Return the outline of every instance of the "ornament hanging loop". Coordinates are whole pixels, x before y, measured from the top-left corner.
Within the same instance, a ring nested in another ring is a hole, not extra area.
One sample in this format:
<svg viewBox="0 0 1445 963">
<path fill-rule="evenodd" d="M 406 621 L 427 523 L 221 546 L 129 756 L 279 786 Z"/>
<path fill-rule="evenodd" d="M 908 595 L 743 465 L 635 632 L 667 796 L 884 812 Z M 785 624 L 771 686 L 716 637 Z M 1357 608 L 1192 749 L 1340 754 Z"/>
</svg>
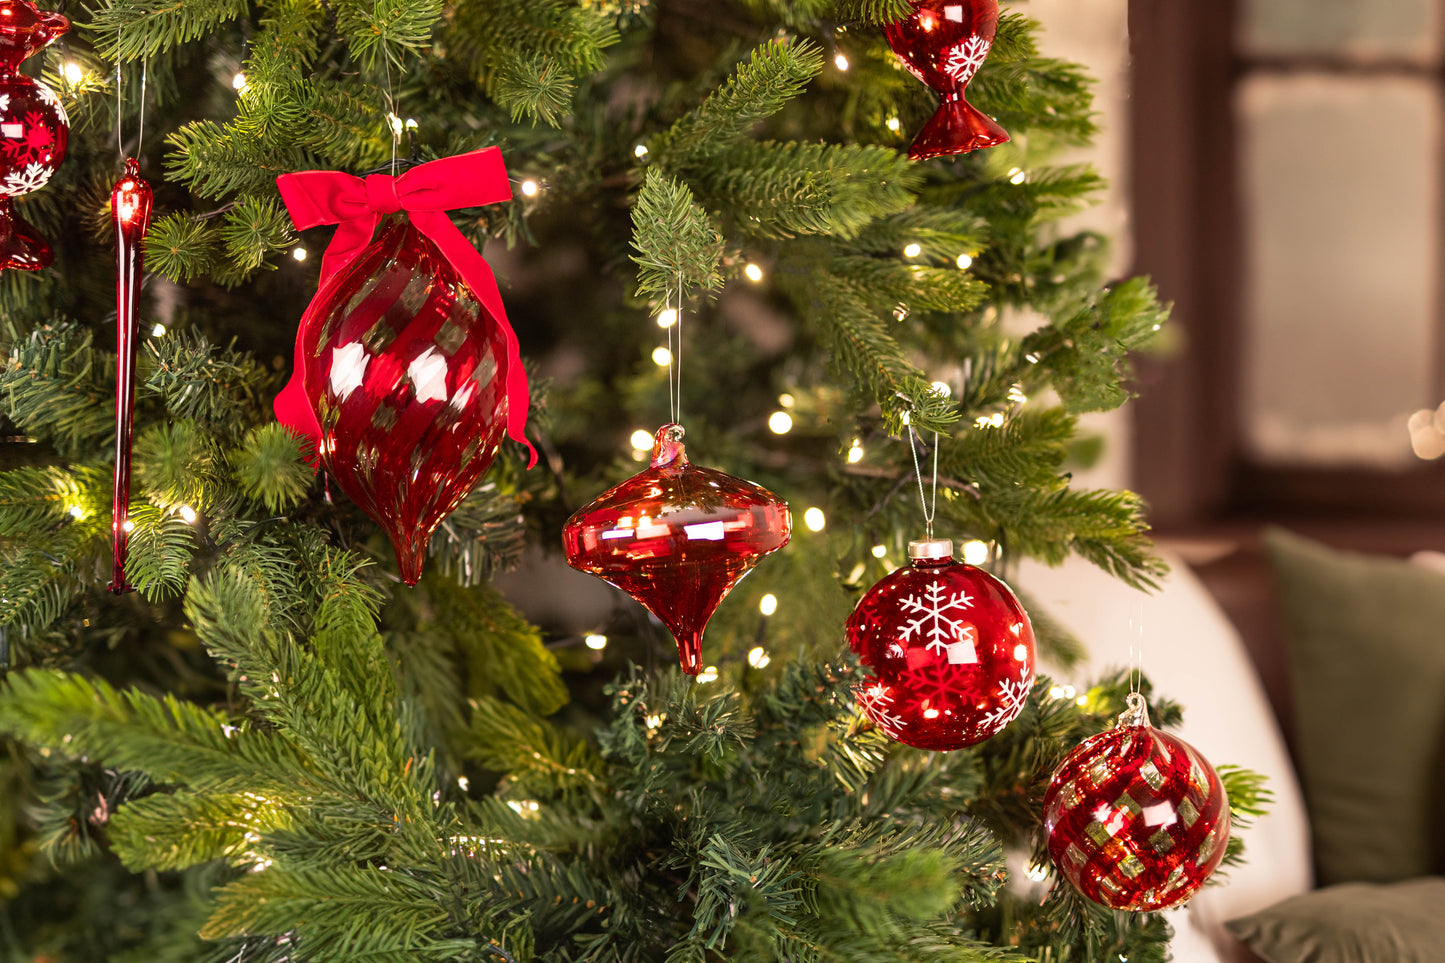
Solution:
<svg viewBox="0 0 1445 963">
<path fill-rule="evenodd" d="M 1118 718 L 1116 728 L 1135 727 L 1152 727 L 1145 698 L 1140 692 L 1130 692 L 1126 698 L 1126 708 Z"/>
<path fill-rule="evenodd" d="M 931 499 L 925 498 L 924 484 L 918 455 L 916 434 L 906 413 L 905 418 L 909 433 L 910 449 L 913 460 L 925 525 L 925 540 L 930 541 L 934 539 L 933 526 L 936 515 L 937 482 L 938 478 L 938 432 L 933 433 L 933 454 Z"/>
</svg>

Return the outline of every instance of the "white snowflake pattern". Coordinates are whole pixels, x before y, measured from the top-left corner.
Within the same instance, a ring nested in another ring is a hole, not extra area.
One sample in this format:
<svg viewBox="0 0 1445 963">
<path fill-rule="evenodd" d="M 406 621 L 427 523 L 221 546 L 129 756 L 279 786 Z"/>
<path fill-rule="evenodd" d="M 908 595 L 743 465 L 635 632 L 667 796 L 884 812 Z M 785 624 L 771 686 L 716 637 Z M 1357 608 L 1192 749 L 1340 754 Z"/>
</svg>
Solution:
<svg viewBox="0 0 1445 963">
<path fill-rule="evenodd" d="M 32 161 L 21 170 L 8 174 L 0 184 L 0 195 L 9 196 L 16 196 L 36 191 L 45 185 L 53 174 L 53 168 Z"/>
<path fill-rule="evenodd" d="M 889 711 L 894 701 L 890 689 L 879 681 L 874 680 L 855 686 L 856 701 L 865 715 L 887 734 L 894 736 L 903 729 L 903 719 Z"/>
<path fill-rule="evenodd" d="M 6 113 L 9 109 L 10 101 L 10 94 L 0 94 L 0 114 Z"/>
<path fill-rule="evenodd" d="M 54 91 L 49 87 L 43 84 L 36 84 L 36 92 L 42 101 L 50 105 L 57 107 L 61 106 L 60 100 Z"/>
<path fill-rule="evenodd" d="M 1017 680 L 1007 678 L 1001 681 L 998 689 L 1000 698 L 999 705 L 983 717 L 980 723 L 982 727 L 995 730 L 1000 729 L 1016 718 L 1024 706 L 1027 696 L 1033 685 L 1033 673 L 1029 665 L 1025 664 L 1020 667 L 1019 676 Z"/>
<path fill-rule="evenodd" d="M 923 72 L 912 64 L 905 60 L 900 60 L 901 66 L 921 82 L 927 83 Z"/>
<path fill-rule="evenodd" d="M 949 595 L 941 581 L 932 580 L 921 597 L 910 595 L 904 598 L 901 604 L 902 611 L 910 616 L 898 640 L 905 643 L 925 636 L 927 650 L 937 656 L 948 652 L 950 662 L 978 661 L 974 651 L 976 631 L 972 625 L 948 614 L 968 609 L 972 603 L 972 598 L 962 591 Z M 964 651 L 952 647 L 960 644 L 964 646 Z"/>
<path fill-rule="evenodd" d="M 974 35 L 964 42 L 953 47 L 947 52 L 943 66 L 943 71 L 961 85 L 967 84 L 985 61 L 991 48 L 991 42 Z"/>
</svg>

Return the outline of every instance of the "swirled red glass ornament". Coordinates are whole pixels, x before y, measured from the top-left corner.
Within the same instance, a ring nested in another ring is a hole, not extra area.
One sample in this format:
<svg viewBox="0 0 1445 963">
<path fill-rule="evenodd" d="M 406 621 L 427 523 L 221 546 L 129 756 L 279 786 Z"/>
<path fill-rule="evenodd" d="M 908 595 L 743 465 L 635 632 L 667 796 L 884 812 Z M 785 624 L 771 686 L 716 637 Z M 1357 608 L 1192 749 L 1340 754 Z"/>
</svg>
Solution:
<svg viewBox="0 0 1445 963">
<path fill-rule="evenodd" d="M 70 29 L 70 20 L 57 12 L 40 10 L 28 0 L 0 0 L 0 269 L 38 270 L 52 264 L 54 254 L 48 242 L 13 210 L 13 198 L 39 190 L 50 180 L 65 156 L 69 131 L 68 117 L 53 89 L 19 72 L 21 63 Z"/>
<path fill-rule="evenodd" d="M 980 568 L 952 561 L 952 541 L 931 539 L 909 543 L 910 565 L 888 575 L 869 590 L 859 602 L 845 626 L 850 647 L 873 674 L 855 689 L 859 706 L 887 735 L 905 744 L 926 750 L 955 750 L 976 744 L 998 733 L 1021 712 L 1035 679 L 1035 640 L 1029 617 L 1006 584 Z"/>
<path fill-rule="evenodd" d="M 463 500 L 491 465 L 506 432 L 508 351 L 505 332 L 435 244 L 413 227 L 405 213 L 390 215 L 367 247 L 343 269 L 328 279 L 303 316 L 297 354 L 303 365 L 303 387 L 322 429 L 318 457 L 343 490 L 386 531 L 393 545 L 403 581 L 412 586 L 419 580 L 430 537 L 442 520 Z"/>
<path fill-rule="evenodd" d="M 648 468 L 606 492 L 574 514 L 564 526 L 563 541 L 568 565 L 599 577 L 624 590 L 666 624 L 676 640 L 683 671 L 696 676 L 701 666 L 701 639 L 708 620 L 729 591 L 764 556 L 784 547 L 791 537 L 791 519 L 787 504 L 760 485 L 717 470 L 690 465 L 682 442 L 682 427 L 670 424 L 658 429 Z"/>
<path fill-rule="evenodd" d="M 941 97 L 940 107 L 916 137 L 909 151 L 910 158 L 917 160 L 987 148 L 1006 142 L 1010 137 L 998 123 L 969 104 L 966 98 L 966 87 L 987 58 L 995 36 L 999 14 L 997 0 L 914 0 L 912 16 L 885 26 L 887 40 L 906 68 Z"/>
<path fill-rule="evenodd" d="M 1190 898 L 1205 882 L 1224 857 L 1230 833 L 1230 811 L 1226 792 L 1213 766 L 1190 744 L 1150 726 L 1143 698 L 1135 692 L 1117 727 L 1086 739 L 1057 767 L 1044 800 L 1044 821 L 1050 856 L 1062 875 L 1089 899 L 1117 910 L 1150 911 L 1172 907 Z"/>
</svg>

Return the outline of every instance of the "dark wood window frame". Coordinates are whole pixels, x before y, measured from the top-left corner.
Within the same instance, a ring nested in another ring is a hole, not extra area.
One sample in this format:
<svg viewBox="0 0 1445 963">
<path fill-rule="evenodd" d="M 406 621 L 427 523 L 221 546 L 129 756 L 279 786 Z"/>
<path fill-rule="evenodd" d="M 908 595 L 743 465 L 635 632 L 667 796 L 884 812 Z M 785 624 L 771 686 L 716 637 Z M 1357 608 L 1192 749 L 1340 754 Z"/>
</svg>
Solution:
<svg viewBox="0 0 1445 963">
<path fill-rule="evenodd" d="M 1424 463 L 1396 475 L 1354 469 L 1280 468 L 1251 462 L 1244 450 L 1239 399 L 1243 343 L 1241 283 L 1244 275 L 1237 164 L 1238 131 L 1232 101 L 1238 79 L 1245 70 L 1420 73 L 1445 83 L 1445 68 L 1386 63 L 1363 66 L 1322 58 L 1246 60 L 1235 51 L 1236 3 L 1187 0 L 1130 0 L 1129 18 L 1132 61 L 1131 199 L 1136 251 L 1134 271 L 1152 276 L 1165 299 L 1171 301 L 1184 349 L 1176 358 L 1139 360 L 1138 398 L 1134 406 L 1135 486 L 1150 502 L 1155 529 L 1166 536 L 1253 531 L 1263 522 L 1276 521 L 1344 546 L 1398 553 L 1445 546 L 1445 461 Z"/>
</svg>

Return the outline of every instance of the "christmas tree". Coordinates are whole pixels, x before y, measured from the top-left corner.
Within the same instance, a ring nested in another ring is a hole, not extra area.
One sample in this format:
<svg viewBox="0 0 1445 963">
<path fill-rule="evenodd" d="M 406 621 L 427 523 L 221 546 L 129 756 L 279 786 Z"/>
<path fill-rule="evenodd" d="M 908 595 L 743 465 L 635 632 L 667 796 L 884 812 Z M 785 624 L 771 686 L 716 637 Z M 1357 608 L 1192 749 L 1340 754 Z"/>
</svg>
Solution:
<svg viewBox="0 0 1445 963">
<path fill-rule="evenodd" d="M 1137 496 L 1070 485 L 1080 414 L 1124 404 L 1129 352 L 1152 339 L 1166 317 L 1147 281 L 1105 279 L 1106 238 L 1058 226 L 1102 187 L 1088 166 L 1049 167 L 1050 156 L 1091 140 L 1090 83 L 1078 67 L 1039 55 L 1031 20 L 1008 10 L 967 96 L 1013 135 L 1004 146 L 920 164 L 904 152 L 937 103 L 888 50 L 880 26 L 911 14 L 908 0 L 259 0 L 101 0 L 29 68 L 57 92 L 72 124 L 68 156 L 49 184 L 14 206 L 56 249 L 53 267 L 0 272 L 4 438 L 0 491 L 0 634 L 10 674 L 0 696 L 0 957 L 35 961 L 808 960 L 1163 960 L 1169 928 L 1157 914 L 1113 915 L 1049 876 L 1039 814 L 1051 771 L 1075 744 L 1112 723 L 1130 686 L 1122 675 L 1064 699 L 1040 676 L 1016 720 L 992 740 L 949 754 L 900 747 L 854 705 L 863 669 L 842 638 L 850 608 L 921 533 L 923 478 L 937 457 L 937 532 L 991 546 L 993 567 L 1079 555 L 1144 590 L 1162 577 Z M 420 585 L 405 587 L 382 531 L 312 466 L 312 451 L 271 414 L 328 235 L 294 230 L 275 178 L 299 170 L 388 171 L 498 145 L 516 197 L 451 214 L 466 237 L 491 258 L 533 378 L 528 437 L 543 457 L 529 472 L 523 447 L 508 443 L 486 477 L 435 534 Z M 651 432 L 674 412 L 676 371 L 692 459 L 765 484 L 806 523 L 716 611 L 697 678 L 677 671 L 667 630 L 625 598 L 582 628 L 542 614 L 530 625 L 490 580 L 521 562 L 554 573 L 563 521 L 596 493 L 640 469 Z M 108 197 L 128 153 L 156 192 L 143 295 L 127 577 L 135 592 L 110 594 L 116 253 Z M 1262 796 L 1251 774 L 1220 767 L 1238 821 Z M 1066 665 L 1071 641 L 1034 610 L 1041 653 Z M 1153 700 L 1155 722 L 1177 721 L 1178 706 Z"/>
</svg>

